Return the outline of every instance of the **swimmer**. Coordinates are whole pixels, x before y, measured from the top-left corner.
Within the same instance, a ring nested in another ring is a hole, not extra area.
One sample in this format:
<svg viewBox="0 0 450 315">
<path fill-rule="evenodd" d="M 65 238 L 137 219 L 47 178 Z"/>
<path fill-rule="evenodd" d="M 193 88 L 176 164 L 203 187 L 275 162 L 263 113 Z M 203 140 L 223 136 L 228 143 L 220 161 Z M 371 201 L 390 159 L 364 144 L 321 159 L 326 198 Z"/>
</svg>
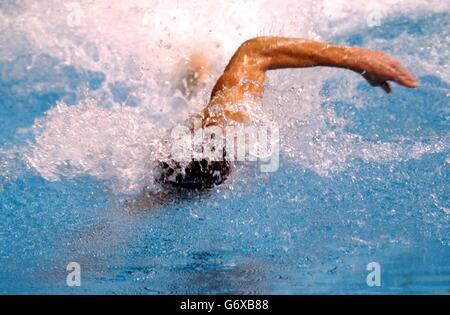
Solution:
<svg viewBox="0 0 450 315">
<path fill-rule="evenodd" d="M 418 85 L 415 77 L 409 72 L 396 60 L 382 52 L 369 50 L 357 47 L 333 45 L 310 40 L 276 37 L 256 37 L 245 42 L 239 47 L 230 60 L 223 73 L 217 81 L 212 91 L 209 103 L 203 110 L 201 114 L 201 127 L 218 126 L 224 126 L 231 123 L 238 124 L 250 123 L 252 119 L 246 111 L 238 106 L 248 96 L 259 99 L 263 96 L 266 71 L 285 68 L 301 68 L 321 66 L 342 68 L 354 71 L 362 75 L 370 85 L 382 88 L 387 94 L 392 92 L 390 80 L 408 88 L 414 88 Z M 196 189 L 210 188 L 223 182 L 229 174 L 230 166 L 226 159 L 226 153 L 224 149 L 223 160 L 219 161 L 193 160 L 185 167 L 174 161 L 165 161 L 160 163 L 161 167 L 160 182 L 169 186 Z M 196 69 L 201 69 L 203 77 L 210 64 L 206 62 L 204 57 L 195 56 L 192 63 Z M 196 78 L 195 75 L 188 78 Z"/>
</svg>

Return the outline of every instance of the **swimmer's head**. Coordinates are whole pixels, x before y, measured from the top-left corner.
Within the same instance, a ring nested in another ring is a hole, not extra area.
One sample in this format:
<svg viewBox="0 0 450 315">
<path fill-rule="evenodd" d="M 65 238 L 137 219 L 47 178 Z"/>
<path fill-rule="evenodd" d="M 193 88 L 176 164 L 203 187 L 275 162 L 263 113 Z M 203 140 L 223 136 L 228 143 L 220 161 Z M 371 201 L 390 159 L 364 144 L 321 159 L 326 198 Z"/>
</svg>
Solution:
<svg viewBox="0 0 450 315">
<path fill-rule="evenodd" d="M 172 160 L 167 162 L 160 162 L 160 169 L 161 171 L 160 182 L 164 184 L 168 184 L 173 187 L 197 190 L 208 188 L 212 188 L 213 186 L 221 184 L 228 176 L 230 172 L 230 165 L 225 159 L 221 161 L 207 161 L 206 159 L 198 160 L 193 160 L 187 165 L 182 167 L 179 163 Z"/>
</svg>

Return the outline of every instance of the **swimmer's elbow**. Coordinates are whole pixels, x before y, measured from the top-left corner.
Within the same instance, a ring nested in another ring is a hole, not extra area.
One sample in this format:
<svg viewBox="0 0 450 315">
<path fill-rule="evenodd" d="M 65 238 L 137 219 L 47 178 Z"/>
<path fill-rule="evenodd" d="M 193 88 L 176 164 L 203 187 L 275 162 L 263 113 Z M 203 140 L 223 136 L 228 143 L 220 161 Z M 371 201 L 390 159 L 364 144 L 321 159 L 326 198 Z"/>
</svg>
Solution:
<svg viewBox="0 0 450 315">
<path fill-rule="evenodd" d="M 246 41 L 242 43 L 237 52 L 261 56 L 265 54 L 267 50 L 268 47 L 272 47 L 274 44 L 278 43 L 281 39 L 281 38 L 269 36 L 259 36 L 246 40 Z"/>
<path fill-rule="evenodd" d="M 245 41 L 241 44 L 241 47 L 247 47 L 257 45 L 261 45 L 261 43 L 265 42 L 270 39 L 273 39 L 273 37 L 267 36 L 258 36 L 249 39 Z"/>
<path fill-rule="evenodd" d="M 309 40 L 294 38 L 263 36 L 258 36 L 245 41 L 239 48 L 234 57 L 236 63 L 256 66 L 261 70 L 265 70 L 292 67 L 301 67 L 317 65 L 316 55 L 323 49 L 324 44 Z"/>
<path fill-rule="evenodd" d="M 249 67 L 256 66 L 259 68 L 266 68 L 268 64 L 268 57 L 265 53 L 265 47 L 268 47 L 268 42 L 272 41 L 273 43 L 274 38 L 267 36 L 259 36 L 247 40 L 242 43 L 237 50 L 233 56 L 230 62 L 229 66 L 245 66 Z"/>
</svg>

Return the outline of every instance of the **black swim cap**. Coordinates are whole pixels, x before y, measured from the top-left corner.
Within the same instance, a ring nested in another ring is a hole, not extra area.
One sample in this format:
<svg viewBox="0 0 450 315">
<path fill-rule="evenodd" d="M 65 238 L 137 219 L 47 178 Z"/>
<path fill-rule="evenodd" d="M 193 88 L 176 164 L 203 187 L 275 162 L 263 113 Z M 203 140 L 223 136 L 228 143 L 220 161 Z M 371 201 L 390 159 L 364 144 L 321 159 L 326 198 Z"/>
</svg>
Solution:
<svg viewBox="0 0 450 315">
<path fill-rule="evenodd" d="M 167 162 L 160 162 L 161 175 L 159 179 L 161 183 L 170 185 L 173 187 L 198 190 L 212 187 L 221 184 L 228 176 L 230 172 L 230 164 L 225 159 L 221 161 L 209 161 L 205 159 L 197 160 L 192 159 L 187 166 L 181 166 L 178 162 L 171 160 Z"/>
</svg>

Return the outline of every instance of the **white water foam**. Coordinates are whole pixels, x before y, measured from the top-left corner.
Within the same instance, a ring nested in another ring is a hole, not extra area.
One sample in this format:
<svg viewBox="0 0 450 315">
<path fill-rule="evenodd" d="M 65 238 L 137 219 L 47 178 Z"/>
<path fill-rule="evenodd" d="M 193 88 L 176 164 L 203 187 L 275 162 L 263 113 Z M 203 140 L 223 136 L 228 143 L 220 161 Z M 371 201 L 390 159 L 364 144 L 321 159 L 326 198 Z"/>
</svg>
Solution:
<svg viewBox="0 0 450 315">
<path fill-rule="evenodd" d="M 155 133 L 160 134 L 164 132 L 161 126 L 156 126 L 145 119 L 131 107 L 117 105 L 110 109 L 99 107 L 93 99 L 87 99 L 79 104 L 71 106 L 61 103 L 49 110 L 43 118 L 37 120 L 33 127 L 38 135 L 31 151 L 25 154 L 25 160 L 46 179 L 52 181 L 65 177 L 71 178 L 82 175 L 89 175 L 108 182 L 119 192 L 140 192 L 144 186 L 153 189 L 155 163 L 161 156 L 159 138 L 155 137 Z"/>
</svg>

